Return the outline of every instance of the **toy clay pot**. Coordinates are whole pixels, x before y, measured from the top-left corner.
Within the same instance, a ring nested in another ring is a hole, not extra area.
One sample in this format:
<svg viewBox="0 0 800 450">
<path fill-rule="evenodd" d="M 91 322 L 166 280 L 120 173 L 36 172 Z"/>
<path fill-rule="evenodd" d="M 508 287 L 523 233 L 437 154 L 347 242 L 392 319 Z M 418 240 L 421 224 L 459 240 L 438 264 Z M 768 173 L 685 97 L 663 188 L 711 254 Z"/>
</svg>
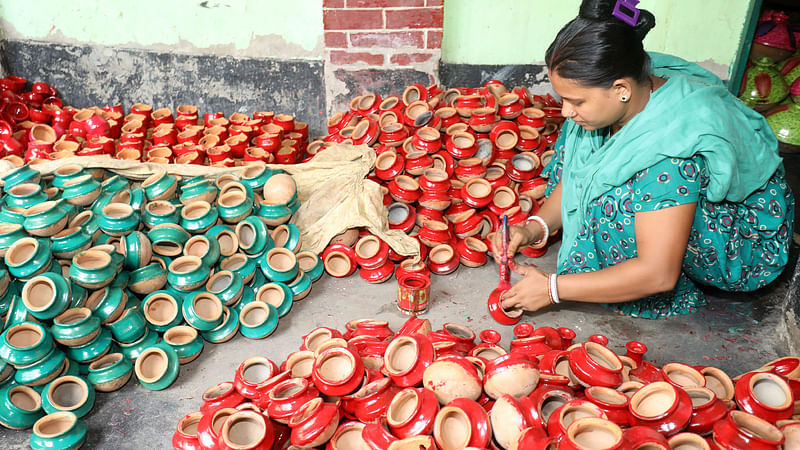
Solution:
<svg viewBox="0 0 800 450">
<path fill-rule="evenodd" d="M 668 436 L 683 430 L 691 420 L 692 410 L 690 397 L 683 389 L 677 388 L 666 382 L 654 382 L 641 388 L 631 397 L 629 407 L 631 414 L 631 426 L 646 426 Z"/>
<path fill-rule="evenodd" d="M 340 416 L 338 405 L 324 402 L 322 398 L 315 398 L 302 405 L 298 411 L 290 418 L 288 424 L 291 429 L 291 441 L 293 445 L 311 448 L 318 446 L 326 442 L 331 438 L 338 426 Z"/>
<path fill-rule="evenodd" d="M 307 380 L 303 378 L 292 378 L 278 384 L 271 390 L 267 394 L 270 400 L 267 409 L 270 418 L 280 423 L 287 424 L 292 415 L 305 403 L 317 397 L 319 393 L 315 387 Z"/>
<path fill-rule="evenodd" d="M 735 400 L 740 409 L 773 423 L 778 420 L 787 419 L 793 414 L 794 404 L 792 392 L 786 380 L 780 376 L 772 373 L 758 372 L 750 372 L 741 377 L 736 383 Z"/>
<path fill-rule="evenodd" d="M 86 438 L 87 430 L 86 424 L 70 412 L 56 412 L 47 415 L 36 421 L 33 427 L 33 432 L 30 438 L 30 442 L 31 448 L 35 450 L 56 448 L 65 450 L 78 449 L 84 444 Z"/>
<path fill-rule="evenodd" d="M 397 393 L 389 405 L 386 418 L 389 428 L 394 435 L 400 438 L 430 434 L 433 428 L 436 415 L 439 410 L 439 406 L 433 393 L 426 389 L 408 388 Z"/>
<path fill-rule="evenodd" d="M 785 437 L 777 427 L 763 419 L 743 411 L 731 411 L 724 419 L 714 424 L 713 431 L 713 439 L 719 448 L 735 448 L 761 450 L 779 449 L 785 441 Z"/>
<path fill-rule="evenodd" d="M 254 356 L 243 361 L 237 369 L 234 378 L 234 386 L 238 392 L 246 398 L 251 399 L 257 398 L 261 396 L 261 391 L 256 387 L 260 384 L 268 380 L 277 374 L 278 368 L 275 363 L 263 356 Z"/>
<path fill-rule="evenodd" d="M 398 336 L 393 339 L 387 348 L 384 357 L 386 372 L 396 385 L 403 387 L 414 386 L 422 381 L 425 369 L 432 363 L 435 355 L 432 343 L 427 337 L 419 334 L 407 336 Z"/>
<path fill-rule="evenodd" d="M 612 422 L 601 418 L 585 417 L 575 421 L 567 428 L 566 433 L 558 447 L 567 450 L 575 450 L 587 448 L 587 446 L 600 449 L 611 449 L 624 448 L 623 433 L 621 428 Z"/>
<path fill-rule="evenodd" d="M 84 379 L 76 376 L 62 376 L 52 381 L 44 390 L 42 394 L 42 407 L 48 413 L 63 411 L 71 412 L 79 418 L 83 417 L 91 410 L 94 405 L 95 399 L 95 392 L 93 387 Z"/>
<path fill-rule="evenodd" d="M 274 438 L 274 430 L 271 423 L 261 414 L 251 411 L 244 410 L 233 413 L 225 421 L 219 433 L 219 448 L 227 450 L 240 449 L 247 449 L 258 450 L 271 448 Z"/>
</svg>

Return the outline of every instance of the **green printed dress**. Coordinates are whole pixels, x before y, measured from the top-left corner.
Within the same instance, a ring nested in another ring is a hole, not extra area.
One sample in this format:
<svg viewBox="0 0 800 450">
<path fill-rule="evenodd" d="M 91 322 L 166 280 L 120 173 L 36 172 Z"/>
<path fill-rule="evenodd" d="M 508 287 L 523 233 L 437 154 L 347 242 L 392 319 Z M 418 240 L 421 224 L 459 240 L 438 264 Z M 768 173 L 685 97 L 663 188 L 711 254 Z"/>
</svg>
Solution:
<svg viewBox="0 0 800 450">
<path fill-rule="evenodd" d="M 701 283 L 732 291 L 750 291 L 766 285 L 778 276 L 788 261 L 788 249 L 791 241 L 794 204 L 792 193 L 784 178 L 782 165 L 765 187 L 754 192 L 743 203 L 709 202 L 706 195 L 708 179 L 703 158 L 697 156 L 689 159 L 669 158 L 639 172 L 622 186 L 612 189 L 590 203 L 591 212 L 581 226 L 577 238 L 569 250 L 568 262 L 559 268 L 559 273 L 575 273 L 600 270 L 636 256 L 635 214 L 688 203 L 698 202 L 681 274 L 674 290 L 635 301 L 606 304 L 611 308 L 635 317 L 654 318 L 690 313 L 705 305 L 704 295 L 694 283 Z M 548 170 L 549 177 L 548 194 L 562 178 L 564 147 L 560 140 L 556 145 L 556 152 Z"/>
</svg>

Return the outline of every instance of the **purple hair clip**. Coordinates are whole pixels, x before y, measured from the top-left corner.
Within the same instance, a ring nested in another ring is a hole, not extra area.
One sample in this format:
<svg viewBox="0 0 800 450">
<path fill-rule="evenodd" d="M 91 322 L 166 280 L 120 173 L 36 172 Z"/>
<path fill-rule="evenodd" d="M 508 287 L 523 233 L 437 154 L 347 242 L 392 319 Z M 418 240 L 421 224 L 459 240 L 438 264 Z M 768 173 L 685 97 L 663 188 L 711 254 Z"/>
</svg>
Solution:
<svg viewBox="0 0 800 450">
<path fill-rule="evenodd" d="M 612 15 L 622 21 L 633 27 L 636 27 L 640 12 L 637 7 L 639 0 L 618 0 L 613 11 Z"/>
</svg>

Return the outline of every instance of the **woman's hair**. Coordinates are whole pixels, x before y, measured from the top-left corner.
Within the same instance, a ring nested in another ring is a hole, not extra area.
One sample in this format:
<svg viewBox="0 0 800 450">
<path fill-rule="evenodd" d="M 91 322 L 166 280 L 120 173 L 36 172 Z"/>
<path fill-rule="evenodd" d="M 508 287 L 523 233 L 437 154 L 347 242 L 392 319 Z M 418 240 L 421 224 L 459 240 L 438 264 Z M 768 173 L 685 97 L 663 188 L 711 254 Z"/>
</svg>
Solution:
<svg viewBox="0 0 800 450">
<path fill-rule="evenodd" d="M 630 77 L 639 83 L 644 83 L 650 76 L 650 59 L 643 46 L 642 41 L 647 34 L 655 25 L 655 16 L 647 10 L 641 10 L 635 28 L 612 15 L 616 4 L 616 0 L 583 0 L 579 12 L 579 16 L 564 26 L 548 49 L 546 55 L 547 66 L 561 77 L 574 80 L 587 87 L 595 87 L 610 88 L 617 79 Z"/>
</svg>

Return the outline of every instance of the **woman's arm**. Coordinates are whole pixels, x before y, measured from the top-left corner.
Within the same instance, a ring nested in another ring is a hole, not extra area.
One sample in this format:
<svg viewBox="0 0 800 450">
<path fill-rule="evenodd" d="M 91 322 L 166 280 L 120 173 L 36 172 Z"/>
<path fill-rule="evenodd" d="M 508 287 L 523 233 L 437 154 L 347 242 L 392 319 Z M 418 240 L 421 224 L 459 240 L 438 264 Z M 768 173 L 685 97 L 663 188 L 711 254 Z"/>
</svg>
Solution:
<svg viewBox="0 0 800 450">
<path fill-rule="evenodd" d="M 525 225 L 509 227 L 509 236 L 508 257 L 512 258 L 520 248 L 531 244 L 539 240 L 542 236 L 542 228 L 540 224 L 534 221 Z M 549 230 L 551 234 L 556 230 L 560 229 L 562 224 L 561 219 L 561 184 L 559 183 L 553 190 L 550 195 L 542 204 L 537 215 L 543 219 L 548 225 Z M 499 265 L 500 262 L 500 255 L 502 248 L 502 237 L 500 232 L 494 234 L 492 241 L 492 253 L 495 260 Z"/>
<path fill-rule="evenodd" d="M 663 209 L 636 214 L 635 231 L 637 246 L 637 257 L 599 271 L 575 274 L 559 275 L 557 279 L 558 295 L 563 300 L 610 303 L 634 300 L 673 289 L 679 277 L 695 212 L 696 202 Z M 504 295 L 503 308 L 519 307 L 532 311 L 548 305 L 547 276 L 538 269 L 526 267 L 517 270 L 525 276 Z"/>
</svg>

